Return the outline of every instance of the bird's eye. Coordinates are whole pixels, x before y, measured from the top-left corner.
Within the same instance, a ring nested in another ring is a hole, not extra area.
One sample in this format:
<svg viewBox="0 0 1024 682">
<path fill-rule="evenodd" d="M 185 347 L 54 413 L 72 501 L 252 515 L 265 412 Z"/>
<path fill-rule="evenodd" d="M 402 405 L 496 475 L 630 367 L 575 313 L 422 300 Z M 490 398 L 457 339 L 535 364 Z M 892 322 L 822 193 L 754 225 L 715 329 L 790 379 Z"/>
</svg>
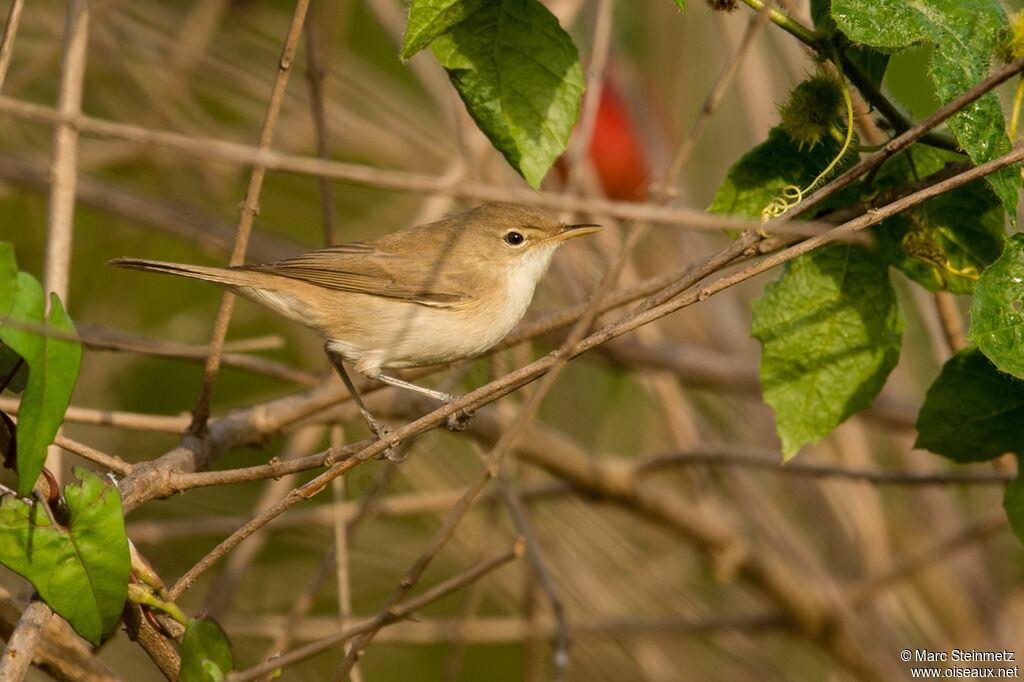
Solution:
<svg viewBox="0 0 1024 682">
<path fill-rule="evenodd" d="M 520 233 L 516 231 L 510 231 L 504 235 L 504 239 L 509 245 L 516 246 L 521 244 L 524 240 L 524 236 Z"/>
</svg>

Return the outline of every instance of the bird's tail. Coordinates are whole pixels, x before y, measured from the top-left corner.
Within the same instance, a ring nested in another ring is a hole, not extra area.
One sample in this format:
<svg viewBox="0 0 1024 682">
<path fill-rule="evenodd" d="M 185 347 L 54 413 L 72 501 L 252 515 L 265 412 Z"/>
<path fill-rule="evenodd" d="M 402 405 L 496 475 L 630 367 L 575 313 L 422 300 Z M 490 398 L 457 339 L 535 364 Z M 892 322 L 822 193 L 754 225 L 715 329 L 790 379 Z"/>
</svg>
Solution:
<svg viewBox="0 0 1024 682">
<path fill-rule="evenodd" d="M 221 286 L 232 287 L 246 284 L 245 275 L 235 269 L 174 263 L 153 260 L 133 258 L 116 258 L 106 262 L 107 265 L 124 268 L 169 274 L 210 282 Z"/>
</svg>

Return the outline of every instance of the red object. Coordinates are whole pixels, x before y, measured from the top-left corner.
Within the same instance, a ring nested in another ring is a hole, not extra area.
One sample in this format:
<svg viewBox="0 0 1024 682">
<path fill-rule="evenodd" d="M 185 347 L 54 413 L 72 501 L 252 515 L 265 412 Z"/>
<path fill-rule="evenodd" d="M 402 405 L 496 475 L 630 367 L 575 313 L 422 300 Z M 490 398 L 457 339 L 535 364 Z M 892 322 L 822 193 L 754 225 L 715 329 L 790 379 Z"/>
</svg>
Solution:
<svg viewBox="0 0 1024 682">
<path fill-rule="evenodd" d="M 604 82 L 589 149 L 589 156 L 596 170 L 606 196 L 613 199 L 633 201 L 644 201 L 647 197 L 650 172 L 643 141 L 629 115 L 625 101 L 609 80 Z"/>
</svg>

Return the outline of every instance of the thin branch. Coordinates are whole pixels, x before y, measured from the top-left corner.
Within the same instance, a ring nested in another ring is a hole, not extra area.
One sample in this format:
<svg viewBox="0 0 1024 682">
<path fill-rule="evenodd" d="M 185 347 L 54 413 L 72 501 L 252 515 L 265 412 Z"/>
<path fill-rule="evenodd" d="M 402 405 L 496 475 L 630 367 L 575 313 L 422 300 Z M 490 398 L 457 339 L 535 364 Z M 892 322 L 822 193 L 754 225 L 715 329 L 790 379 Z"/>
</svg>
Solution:
<svg viewBox="0 0 1024 682">
<path fill-rule="evenodd" d="M 611 30 L 614 8 L 614 0 L 600 0 L 597 6 L 591 60 L 588 68 L 586 93 L 571 151 L 571 166 L 570 175 L 573 192 L 578 184 L 578 179 L 582 177 L 582 171 L 586 164 L 588 153 L 591 145 L 604 85 L 605 71 L 610 46 Z"/>
<path fill-rule="evenodd" d="M 500 492 L 518 531 L 525 542 L 526 554 L 535 575 L 550 604 L 555 625 L 554 634 L 554 680 L 564 679 L 569 660 L 570 635 L 564 606 L 548 569 L 522 500 L 508 479 L 503 476 L 498 479 Z"/>
<path fill-rule="evenodd" d="M 635 465 L 638 474 L 669 468 L 699 464 L 715 466 L 735 466 L 750 469 L 759 469 L 785 476 L 820 479 L 831 478 L 906 486 L 982 485 L 1003 486 L 1015 477 L 1009 472 L 924 472 L 871 470 L 825 465 L 802 461 L 783 462 L 781 452 L 775 449 L 739 446 L 731 444 L 710 444 L 690 451 L 664 453 L 646 458 Z"/>
<path fill-rule="evenodd" d="M 73 125 L 63 124 L 56 127 L 50 169 L 50 190 L 47 214 L 46 260 L 44 270 L 44 291 L 57 294 L 67 308 L 77 174 L 78 146 L 78 132 Z M 81 114 L 81 107 L 88 40 L 89 6 L 88 0 L 68 0 L 66 21 L 62 51 L 61 76 L 56 109 L 66 118 L 73 118 Z"/>
<path fill-rule="evenodd" d="M 45 629 L 53 614 L 49 606 L 35 593 L 23 612 L 16 626 L 7 641 L 0 663 L 0 682 L 21 682 L 27 674 L 35 653 L 43 638 Z"/>
<path fill-rule="evenodd" d="M 102 452 L 87 445 L 58 434 L 54 440 L 54 444 L 67 451 L 90 461 L 118 475 L 125 476 L 131 473 L 133 466 L 120 458 Z"/>
<path fill-rule="evenodd" d="M 51 107 L 0 96 L 0 114 L 54 125 L 64 123 L 74 125 L 80 133 L 124 140 L 148 147 L 164 147 L 195 158 L 245 165 L 259 164 L 267 169 L 319 176 L 375 188 L 423 194 L 436 194 L 481 201 L 510 201 L 546 210 L 580 212 L 632 221 L 647 221 L 658 224 L 676 225 L 688 229 L 712 231 L 757 229 L 761 222 L 750 219 L 715 215 L 693 208 L 657 205 L 562 194 L 539 194 L 530 190 L 471 182 L 428 174 L 378 168 L 357 164 L 284 153 L 223 140 L 178 134 L 100 119 L 84 115 L 64 116 Z M 807 235 L 819 232 L 822 227 L 809 221 L 794 225 L 777 225 L 773 234 Z"/>
<path fill-rule="evenodd" d="M 278 71 L 272 90 L 257 149 L 267 150 L 271 147 L 288 80 L 310 0 L 298 0 L 278 64 Z M 211 352 L 207 360 L 202 383 L 193 412 L 193 420 L 189 431 L 194 434 L 204 433 L 209 418 L 213 387 L 220 366 L 222 347 L 226 336 L 235 297 L 231 292 L 224 292 L 214 324 L 211 342 Z M 267 170 L 265 166 L 256 163 L 252 170 L 245 198 L 240 209 L 240 216 L 229 266 L 243 265 L 248 241 L 254 220 L 259 210 L 259 196 Z"/>
<path fill-rule="evenodd" d="M 323 96 L 324 69 L 320 55 L 322 47 L 317 28 L 318 20 L 312 20 L 304 23 L 307 68 L 306 77 L 309 90 L 310 110 L 314 126 L 317 156 L 323 159 L 329 159 L 330 155 Z M 327 177 L 319 177 L 318 181 L 322 220 L 324 225 L 324 244 L 328 246 L 338 243 L 332 184 Z"/>
<path fill-rule="evenodd" d="M 132 430 L 155 431 L 176 434 L 180 434 L 187 428 L 189 421 L 188 416 L 172 416 L 156 415 L 70 406 L 65 413 L 64 422 L 106 426 Z M 20 399 L 0 396 L 0 409 L 9 414 L 17 414 L 20 404 Z"/>
<path fill-rule="evenodd" d="M 944 338 L 951 354 L 955 354 L 967 346 L 966 336 L 963 319 L 957 307 L 956 298 L 949 292 L 939 291 L 934 294 L 934 301 L 939 317 Z"/>
<path fill-rule="evenodd" d="M 556 624 L 548 618 L 526 620 L 517 616 L 478 617 L 465 620 L 439 618 L 408 620 L 396 624 L 381 632 L 377 641 L 400 644 L 440 644 L 465 642 L 470 645 L 519 644 L 534 638 L 549 640 L 555 635 Z M 595 622 L 569 622 L 569 636 L 575 641 L 629 638 L 641 639 L 657 636 L 703 636 L 719 633 L 740 632 L 752 634 L 785 632 L 788 624 L 782 614 L 770 612 L 709 616 L 702 618 L 670 617 L 636 620 L 613 618 Z M 239 618 L 227 617 L 221 624 L 236 635 L 254 637 L 271 637 L 282 628 L 282 617 L 264 617 L 257 620 L 251 617 Z M 296 634 L 298 639 L 320 640 L 333 624 L 326 618 L 310 618 Z"/>
<path fill-rule="evenodd" d="M 410 598 L 374 618 L 363 622 L 248 670 L 230 674 L 227 678 L 227 682 L 246 682 L 257 679 L 262 675 L 293 664 L 336 647 L 340 644 L 355 638 L 364 632 L 380 628 L 408 617 L 425 606 L 467 585 L 475 583 L 485 575 L 507 563 L 521 557 L 525 549 L 522 540 L 518 538 L 508 551 L 491 559 L 479 563 L 470 569 L 439 583 L 420 594 Z"/>
<path fill-rule="evenodd" d="M 151 226 L 214 255 L 230 253 L 233 244 L 234 224 L 215 218 L 189 205 L 152 196 L 89 176 L 79 174 L 76 195 L 77 203 L 108 213 L 128 218 L 133 222 Z M 43 162 L 0 153 L 0 179 L 11 185 L 45 192 L 49 186 L 47 167 Z M 248 252 L 253 259 L 263 262 L 274 261 L 293 254 L 301 249 L 297 244 L 273 236 L 265 231 L 257 231 L 252 235 Z"/>
<path fill-rule="evenodd" d="M 13 0 L 9 8 L 0 42 L 0 90 L 1 90 L 7 74 L 13 52 L 13 48 L 14 42 L 24 5 L 24 0 Z"/>
<path fill-rule="evenodd" d="M 783 11 L 773 8 L 768 8 L 769 18 L 773 23 L 792 35 L 808 46 L 817 51 L 821 46 L 821 41 L 816 33 L 791 17 Z M 742 0 L 755 11 L 762 11 L 768 3 L 761 0 Z"/>
<path fill-rule="evenodd" d="M 706 124 L 716 110 L 727 88 L 770 16 L 774 9 L 774 0 L 768 0 L 750 20 L 744 34 L 739 47 L 723 69 L 706 98 L 699 114 L 679 148 L 667 171 L 666 177 L 672 179 L 665 182 L 665 190 L 669 192 L 686 162 Z"/>
<path fill-rule="evenodd" d="M 1007 515 L 1002 509 L 996 509 L 919 552 L 892 566 L 887 570 L 869 578 L 850 592 L 846 599 L 852 606 L 858 606 L 875 597 L 878 593 L 907 578 L 918 571 L 935 566 L 937 561 L 947 561 L 952 559 L 957 551 L 982 541 L 1007 528 Z"/>
</svg>

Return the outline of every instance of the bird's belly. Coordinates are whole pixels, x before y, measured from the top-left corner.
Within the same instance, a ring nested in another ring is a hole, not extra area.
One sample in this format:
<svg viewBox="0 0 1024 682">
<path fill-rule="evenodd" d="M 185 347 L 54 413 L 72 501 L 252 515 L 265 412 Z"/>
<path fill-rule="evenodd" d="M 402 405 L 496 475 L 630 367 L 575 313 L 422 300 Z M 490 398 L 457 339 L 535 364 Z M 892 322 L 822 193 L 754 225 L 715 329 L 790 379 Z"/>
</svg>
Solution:
<svg viewBox="0 0 1024 682">
<path fill-rule="evenodd" d="M 363 315 L 358 315 L 358 324 L 352 324 L 353 315 L 347 314 L 345 328 L 328 329 L 328 346 L 354 365 L 358 371 L 372 376 L 383 369 L 396 369 L 436 364 L 444 364 L 482 354 L 501 340 L 520 319 L 523 311 L 487 309 L 479 305 L 476 310 L 434 307 L 376 298 Z"/>
</svg>

